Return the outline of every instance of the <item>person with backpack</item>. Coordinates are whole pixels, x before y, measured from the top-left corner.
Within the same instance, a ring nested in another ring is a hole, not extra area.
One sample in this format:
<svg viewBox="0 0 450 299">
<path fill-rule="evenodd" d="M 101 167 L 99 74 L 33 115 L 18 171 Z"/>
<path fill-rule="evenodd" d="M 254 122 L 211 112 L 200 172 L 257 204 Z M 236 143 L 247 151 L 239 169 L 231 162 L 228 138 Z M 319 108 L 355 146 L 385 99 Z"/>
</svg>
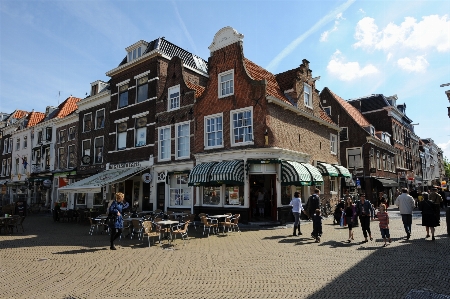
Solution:
<svg viewBox="0 0 450 299">
<path fill-rule="evenodd" d="M 123 215 L 122 217 L 123 210 L 128 208 L 129 207 L 129 203 L 128 202 L 124 202 L 124 194 L 120 192 L 119 192 L 117 193 L 116 194 L 116 199 L 111 205 L 109 209 L 110 213 L 111 213 L 114 220 L 114 223 L 112 228 L 111 229 L 110 249 L 112 250 L 116 250 L 115 246 L 114 245 L 114 240 L 118 238 L 121 235 L 123 227 Z"/>
<path fill-rule="evenodd" d="M 314 191 L 314 195 L 313 193 L 308 199 L 308 204 L 307 202 L 308 208 L 308 213 L 311 220 L 317 209 L 321 210 L 320 209 L 320 200 L 319 193 L 320 195 L 320 190 L 316 188 Z M 314 239 L 316 239 L 315 238 L 312 232 L 311 235 Z"/>
<path fill-rule="evenodd" d="M 373 239 L 371 235 L 370 222 L 371 219 L 374 219 L 374 210 L 372 205 L 369 201 L 365 199 L 365 194 L 361 194 L 360 196 L 360 200 L 357 204 L 356 208 L 356 212 L 359 217 L 360 222 L 363 233 L 365 240 L 362 242 L 364 243 L 368 242 L 368 238 L 367 240 L 368 234 L 371 241 L 373 240 Z"/>
</svg>

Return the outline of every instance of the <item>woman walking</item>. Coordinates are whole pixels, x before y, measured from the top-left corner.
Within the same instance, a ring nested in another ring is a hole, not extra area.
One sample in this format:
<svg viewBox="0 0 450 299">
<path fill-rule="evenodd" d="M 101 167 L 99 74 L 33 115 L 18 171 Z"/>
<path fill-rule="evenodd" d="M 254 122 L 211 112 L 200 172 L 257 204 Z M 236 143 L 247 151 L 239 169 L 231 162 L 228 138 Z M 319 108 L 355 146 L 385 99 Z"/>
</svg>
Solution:
<svg viewBox="0 0 450 299">
<path fill-rule="evenodd" d="M 426 226 L 426 234 L 427 232 L 426 238 L 429 238 L 430 236 L 429 232 L 431 227 L 432 240 L 435 241 L 434 231 L 435 233 L 435 227 L 440 225 L 439 223 L 440 219 L 439 218 L 440 209 L 439 204 L 434 202 L 429 199 L 429 194 L 426 192 L 422 192 L 423 199 L 420 203 L 419 208 L 422 212 L 422 226 Z"/>
<path fill-rule="evenodd" d="M 300 221 L 299 217 L 301 212 L 303 209 L 301 201 L 299 192 L 295 192 L 294 194 L 294 198 L 291 200 L 290 204 L 292 207 L 292 211 L 295 219 L 293 231 L 293 236 L 297 236 L 296 231 L 298 228 L 298 235 L 302 235 L 300 228 Z"/>
<path fill-rule="evenodd" d="M 114 240 L 118 238 L 121 235 L 123 227 L 123 220 L 122 213 L 124 209 L 128 208 L 129 205 L 128 202 L 124 202 L 124 194 L 119 192 L 120 193 L 116 193 L 116 199 L 111 205 L 109 210 L 113 217 L 114 221 L 114 226 L 111 230 L 110 249 L 112 250 L 116 250 L 115 246 L 114 245 Z"/>
<path fill-rule="evenodd" d="M 365 194 L 361 194 L 360 197 L 360 202 L 358 202 L 356 209 L 360 220 L 361 226 L 365 240 L 362 242 L 364 243 L 368 242 L 368 238 L 367 240 L 368 234 L 371 241 L 373 240 L 373 239 L 371 235 L 370 224 L 370 220 L 374 218 L 374 211 L 373 207 L 371 203 L 365 199 Z"/>
<path fill-rule="evenodd" d="M 347 197 L 347 201 L 346 201 L 344 210 L 346 222 L 348 226 L 349 233 L 348 242 L 349 243 L 352 241 L 350 240 L 354 240 L 353 235 L 353 224 L 354 220 L 356 217 L 356 210 L 355 206 L 352 201 L 351 197 Z"/>
</svg>

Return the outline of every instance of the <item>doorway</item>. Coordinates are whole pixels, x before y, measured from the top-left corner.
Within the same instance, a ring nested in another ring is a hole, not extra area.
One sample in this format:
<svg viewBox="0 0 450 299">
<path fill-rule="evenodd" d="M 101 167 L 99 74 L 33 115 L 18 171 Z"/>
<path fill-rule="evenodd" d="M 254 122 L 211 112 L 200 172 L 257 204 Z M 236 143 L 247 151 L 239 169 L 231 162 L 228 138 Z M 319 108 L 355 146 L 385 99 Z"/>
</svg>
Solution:
<svg viewBox="0 0 450 299">
<path fill-rule="evenodd" d="M 165 189 L 166 185 L 163 181 L 163 183 L 158 183 L 157 186 L 157 209 L 164 211 L 165 207 Z"/>
<path fill-rule="evenodd" d="M 277 221 L 277 205 L 276 182 L 276 174 L 265 174 L 263 175 L 251 175 L 249 180 L 250 184 L 250 219 L 253 221 Z"/>
</svg>

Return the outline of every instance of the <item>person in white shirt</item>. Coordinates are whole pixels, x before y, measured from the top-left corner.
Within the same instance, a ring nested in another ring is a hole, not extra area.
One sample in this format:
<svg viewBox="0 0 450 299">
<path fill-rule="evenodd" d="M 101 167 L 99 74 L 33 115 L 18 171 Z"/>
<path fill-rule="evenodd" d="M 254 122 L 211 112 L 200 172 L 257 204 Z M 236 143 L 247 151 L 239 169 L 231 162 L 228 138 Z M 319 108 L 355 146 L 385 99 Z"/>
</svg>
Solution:
<svg viewBox="0 0 450 299">
<path fill-rule="evenodd" d="M 294 198 L 291 200 L 290 205 L 291 207 L 292 205 L 292 211 L 294 215 L 294 219 L 295 219 L 293 231 L 293 236 L 297 236 L 296 232 L 298 228 L 298 235 L 302 235 L 300 228 L 300 219 L 299 219 L 301 211 L 303 210 L 303 207 L 301 201 L 299 192 L 295 192 L 294 194 Z"/>
<path fill-rule="evenodd" d="M 399 195 L 395 201 L 395 205 L 397 205 L 399 209 L 400 213 L 402 217 L 402 221 L 404 225 L 405 231 L 407 235 L 407 239 L 409 239 L 411 234 L 412 218 L 413 211 L 415 206 L 415 203 L 413 197 L 408 194 L 408 189 L 404 188 L 402 190 L 402 194 Z"/>
</svg>

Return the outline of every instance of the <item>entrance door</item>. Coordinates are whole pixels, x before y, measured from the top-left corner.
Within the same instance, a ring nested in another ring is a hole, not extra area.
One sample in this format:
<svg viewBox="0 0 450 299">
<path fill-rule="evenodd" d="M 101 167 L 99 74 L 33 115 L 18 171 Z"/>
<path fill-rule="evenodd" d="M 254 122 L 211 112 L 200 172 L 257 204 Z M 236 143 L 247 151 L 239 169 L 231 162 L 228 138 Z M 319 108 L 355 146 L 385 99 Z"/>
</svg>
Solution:
<svg viewBox="0 0 450 299">
<path fill-rule="evenodd" d="M 162 183 L 158 183 L 157 186 L 157 209 L 162 209 L 160 210 L 164 211 L 165 205 L 165 184 L 164 182 Z"/>
<path fill-rule="evenodd" d="M 250 175 L 250 213 L 252 221 L 268 221 L 272 220 L 275 221 L 277 217 L 277 205 L 276 182 L 276 178 L 274 174 L 265 174 L 261 175 Z"/>
</svg>

